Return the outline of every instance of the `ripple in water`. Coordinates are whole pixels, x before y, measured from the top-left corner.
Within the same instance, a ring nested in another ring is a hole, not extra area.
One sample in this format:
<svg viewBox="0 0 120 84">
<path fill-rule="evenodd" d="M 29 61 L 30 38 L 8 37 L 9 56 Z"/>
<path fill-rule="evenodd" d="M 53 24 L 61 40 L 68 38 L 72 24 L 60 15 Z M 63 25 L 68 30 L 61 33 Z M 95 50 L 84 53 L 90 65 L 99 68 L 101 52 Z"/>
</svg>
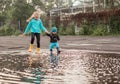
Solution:
<svg viewBox="0 0 120 84">
<path fill-rule="evenodd" d="M 99 53 L 90 53 L 76 50 L 67 51 L 67 50 L 61 53 L 59 63 L 57 67 L 53 69 L 54 68 L 50 68 L 49 57 L 49 53 L 45 54 L 41 59 L 43 60 L 33 60 L 33 61 L 30 68 L 29 64 L 30 66 L 30 58 L 29 60 L 30 55 L 26 54 L 27 55 L 18 55 L 4 54 L 0 54 L 0 83 L 4 83 L 13 84 L 13 83 L 18 84 L 119 84 L 120 82 L 120 55 L 118 54 L 113 54 L 107 53 L 103 54 Z"/>
</svg>

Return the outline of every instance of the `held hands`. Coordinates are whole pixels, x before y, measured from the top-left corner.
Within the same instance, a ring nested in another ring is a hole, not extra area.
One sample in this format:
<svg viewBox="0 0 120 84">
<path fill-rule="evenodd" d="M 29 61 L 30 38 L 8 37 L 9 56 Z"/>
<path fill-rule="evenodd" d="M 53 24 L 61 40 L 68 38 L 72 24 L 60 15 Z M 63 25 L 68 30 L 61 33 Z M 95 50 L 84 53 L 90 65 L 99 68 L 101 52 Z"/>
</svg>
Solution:
<svg viewBox="0 0 120 84">
<path fill-rule="evenodd" d="M 46 33 L 46 34 L 50 34 L 47 30 Z"/>
<path fill-rule="evenodd" d="M 51 33 L 47 31 L 45 32 L 47 36 L 48 35 Z"/>
</svg>

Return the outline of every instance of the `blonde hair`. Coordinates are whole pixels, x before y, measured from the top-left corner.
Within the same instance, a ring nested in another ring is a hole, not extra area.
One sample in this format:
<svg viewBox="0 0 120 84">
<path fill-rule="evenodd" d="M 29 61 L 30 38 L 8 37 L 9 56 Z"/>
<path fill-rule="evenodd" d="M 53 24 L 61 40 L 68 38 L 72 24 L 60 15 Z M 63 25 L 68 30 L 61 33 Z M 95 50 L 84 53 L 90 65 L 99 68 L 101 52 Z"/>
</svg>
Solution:
<svg viewBox="0 0 120 84">
<path fill-rule="evenodd" d="M 25 21 L 28 22 L 33 18 L 35 17 L 35 14 L 38 14 L 38 18 L 40 18 L 40 11 L 38 10 L 34 11 L 36 12 L 32 12 L 34 13 Z"/>
<path fill-rule="evenodd" d="M 37 14 L 38 14 L 39 19 L 40 17 L 40 12 L 39 11 L 35 11 L 33 14 L 34 17 L 36 13 Z"/>
</svg>

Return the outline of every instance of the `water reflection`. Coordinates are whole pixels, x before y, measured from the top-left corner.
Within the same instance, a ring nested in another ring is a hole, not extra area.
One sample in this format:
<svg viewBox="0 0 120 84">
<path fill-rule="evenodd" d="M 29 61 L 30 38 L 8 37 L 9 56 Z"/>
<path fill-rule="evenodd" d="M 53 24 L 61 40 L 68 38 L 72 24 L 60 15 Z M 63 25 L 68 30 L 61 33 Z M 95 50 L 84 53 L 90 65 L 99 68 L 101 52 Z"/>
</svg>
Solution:
<svg viewBox="0 0 120 84">
<path fill-rule="evenodd" d="M 99 83 L 106 84 L 120 84 L 120 55 L 118 54 L 106 54 L 108 53 L 104 54 L 96 53 L 97 54 L 93 54 L 89 57 L 88 58 L 88 64 L 87 64 L 89 68 L 89 72 L 93 73 L 93 75 L 97 81 L 97 83 L 101 84 Z"/>
<path fill-rule="evenodd" d="M 37 55 L 27 54 L 21 55 L 15 54 L 15 55 L 7 53 L 8 54 L 0 54 L 0 83 L 3 83 L 14 84 L 12 83 L 19 84 L 17 83 L 22 84 L 119 84 L 120 82 L 120 56 L 119 54 L 115 54 L 105 53 L 104 54 L 100 53 L 96 53 L 82 52 L 78 50 L 74 50 L 68 51 L 66 50 L 60 54 L 60 60 L 57 68 L 51 68 L 50 65 L 50 58 L 49 53 L 43 52 L 45 53 L 41 55 L 43 56 Z"/>
<path fill-rule="evenodd" d="M 22 81 L 28 82 L 36 84 L 41 84 L 41 80 L 45 77 L 42 77 L 43 73 L 41 72 L 41 68 L 34 68 L 32 72 L 30 72 L 34 75 L 31 77 L 22 77 L 22 78 L 21 82 Z"/>
<path fill-rule="evenodd" d="M 60 59 L 59 55 L 51 54 L 50 56 L 50 60 L 51 68 L 53 68 L 57 67 Z"/>
<path fill-rule="evenodd" d="M 40 61 L 35 62 L 33 61 L 32 60 L 32 59 L 31 56 L 27 55 L 14 55 L 6 54 L 8 55 L 4 54 L 0 54 L 0 83 L 9 83 L 7 84 L 19 83 L 23 84 L 30 83 L 40 84 L 41 80 L 43 77 L 40 76 L 42 75 L 41 68 L 41 63 L 38 62 Z M 33 62 L 31 63 L 31 61 Z M 30 63 L 31 65 L 30 67 Z"/>
</svg>

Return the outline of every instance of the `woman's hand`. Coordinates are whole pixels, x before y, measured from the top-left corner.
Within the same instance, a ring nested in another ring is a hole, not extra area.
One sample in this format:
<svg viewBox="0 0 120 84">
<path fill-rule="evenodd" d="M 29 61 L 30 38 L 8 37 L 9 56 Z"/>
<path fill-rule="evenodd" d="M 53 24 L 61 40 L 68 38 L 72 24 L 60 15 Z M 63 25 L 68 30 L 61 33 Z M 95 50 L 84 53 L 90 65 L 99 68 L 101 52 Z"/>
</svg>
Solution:
<svg viewBox="0 0 120 84">
<path fill-rule="evenodd" d="M 51 34 L 46 30 L 45 34 L 46 33 L 47 34 Z"/>
</svg>

